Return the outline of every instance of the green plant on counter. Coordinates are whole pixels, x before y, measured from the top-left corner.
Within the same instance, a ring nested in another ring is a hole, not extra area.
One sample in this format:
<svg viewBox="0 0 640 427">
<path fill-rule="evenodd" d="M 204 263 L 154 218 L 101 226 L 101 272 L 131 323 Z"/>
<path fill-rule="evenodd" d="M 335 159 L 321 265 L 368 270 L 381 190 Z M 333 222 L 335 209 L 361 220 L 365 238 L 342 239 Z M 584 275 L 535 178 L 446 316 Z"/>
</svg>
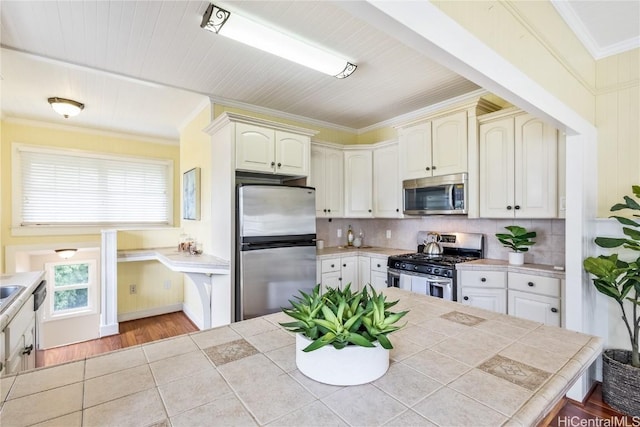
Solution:
<svg viewBox="0 0 640 427">
<path fill-rule="evenodd" d="M 313 342 L 302 351 L 309 352 L 330 344 L 337 349 L 341 349 L 349 345 L 355 345 L 365 347 L 374 347 L 374 342 L 378 341 L 383 348 L 388 349 L 393 348 L 387 335 L 403 327 L 394 325 L 409 311 L 395 313 L 388 310 L 399 302 L 387 302 L 384 293 L 376 293 L 375 289 L 369 285 L 370 293 L 364 288 L 359 292 L 352 292 L 349 283 L 344 289 L 334 288 L 328 288 L 321 296 L 320 291 L 320 284 L 316 286 L 310 294 L 300 291 L 301 296 L 296 296 L 296 301 L 289 301 L 293 308 L 283 308 L 284 313 L 295 319 L 295 322 L 281 323 L 284 328 L 296 333 L 300 333 Z"/>
<path fill-rule="evenodd" d="M 498 233 L 495 235 L 503 246 L 509 248 L 514 252 L 526 252 L 530 249 L 528 247 L 533 245 L 536 243 L 532 239 L 536 237 L 537 233 L 534 231 L 529 232 L 523 227 L 514 225 L 503 227 L 511 233 Z"/>
<path fill-rule="evenodd" d="M 584 260 L 583 265 L 586 271 L 593 275 L 593 284 L 599 292 L 615 300 L 621 310 L 622 318 L 624 322 L 629 336 L 631 347 L 631 365 L 640 368 L 640 357 L 638 345 L 640 326 L 640 256 L 633 261 L 626 262 L 619 259 L 619 254 L 615 253 L 607 256 L 603 255 L 596 257 L 589 257 Z M 623 247 L 635 251 L 640 251 L 640 223 L 630 218 L 612 215 L 622 226 L 622 232 L 627 238 L 596 237 L 595 243 L 602 248 L 610 248 Z M 618 203 L 611 207 L 610 211 L 617 211 L 628 209 L 635 211 L 640 211 L 640 203 L 628 196 L 624 196 L 624 203 Z M 640 198 L 640 186 L 631 186 L 635 198 Z M 625 309 L 625 301 L 630 302 L 632 307 Z M 633 213 L 633 217 L 640 217 L 640 215 Z"/>
</svg>

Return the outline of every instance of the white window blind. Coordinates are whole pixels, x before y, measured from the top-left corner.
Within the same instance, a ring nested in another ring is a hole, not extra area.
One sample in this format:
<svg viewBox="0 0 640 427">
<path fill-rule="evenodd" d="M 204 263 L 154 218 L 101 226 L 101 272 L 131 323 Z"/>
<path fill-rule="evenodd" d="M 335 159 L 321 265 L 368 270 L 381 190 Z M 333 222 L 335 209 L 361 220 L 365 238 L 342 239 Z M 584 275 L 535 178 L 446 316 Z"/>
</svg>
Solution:
<svg viewBox="0 0 640 427">
<path fill-rule="evenodd" d="M 157 161 L 125 157 L 105 156 L 88 153 L 68 152 L 61 150 L 57 152 L 24 149 L 19 149 L 22 186 L 22 225 L 95 225 L 118 224 L 167 225 L 170 221 L 169 214 L 170 210 L 169 190 L 171 182 L 169 161 Z"/>
</svg>

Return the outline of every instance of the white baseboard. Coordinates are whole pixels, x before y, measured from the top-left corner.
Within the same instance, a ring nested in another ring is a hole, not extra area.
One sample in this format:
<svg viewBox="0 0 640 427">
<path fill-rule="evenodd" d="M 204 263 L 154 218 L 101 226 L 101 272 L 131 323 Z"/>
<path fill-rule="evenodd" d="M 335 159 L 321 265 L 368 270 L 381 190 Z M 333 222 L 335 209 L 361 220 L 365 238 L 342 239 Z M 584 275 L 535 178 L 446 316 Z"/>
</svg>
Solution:
<svg viewBox="0 0 640 427">
<path fill-rule="evenodd" d="M 182 310 L 187 317 L 197 326 L 199 330 L 203 330 L 204 328 L 204 323 L 202 319 L 198 316 L 196 316 L 194 312 L 190 309 L 188 305 L 184 304 L 183 303 Z"/>
<path fill-rule="evenodd" d="M 105 325 L 101 325 L 100 328 L 99 333 L 101 338 L 107 336 L 115 335 L 119 334 L 119 325 L 120 324 L 116 323 L 115 324 Z"/>
<path fill-rule="evenodd" d="M 139 319 L 153 316 L 171 313 L 181 311 L 183 310 L 183 303 L 178 303 L 167 306 L 159 307 L 138 311 L 118 314 L 118 322 L 122 322 L 126 321 Z"/>
</svg>

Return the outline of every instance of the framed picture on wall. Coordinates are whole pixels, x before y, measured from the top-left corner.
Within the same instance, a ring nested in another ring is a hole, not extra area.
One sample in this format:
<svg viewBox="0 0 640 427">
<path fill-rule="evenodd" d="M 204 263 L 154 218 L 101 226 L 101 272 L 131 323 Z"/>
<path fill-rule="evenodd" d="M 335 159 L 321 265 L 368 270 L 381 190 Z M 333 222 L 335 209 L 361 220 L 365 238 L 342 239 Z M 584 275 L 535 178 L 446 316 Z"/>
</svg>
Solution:
<svg viewBox="0 0 640 427">
<path fill-rule="evenodd" d="M 196 167 L 183 173 L 183 213 L 182 218 L 188 220 L 200 220 L 200 167 Z"/>
</svg>

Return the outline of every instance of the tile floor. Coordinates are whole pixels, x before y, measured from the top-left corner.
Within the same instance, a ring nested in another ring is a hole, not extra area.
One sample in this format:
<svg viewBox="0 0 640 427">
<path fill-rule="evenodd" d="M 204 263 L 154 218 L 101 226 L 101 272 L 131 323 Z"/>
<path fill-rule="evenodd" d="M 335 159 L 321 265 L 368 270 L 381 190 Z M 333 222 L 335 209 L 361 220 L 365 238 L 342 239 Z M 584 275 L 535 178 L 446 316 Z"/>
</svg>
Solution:
<svg viewBox="0 0 640 427">
<path fill-rule="evenodd" d="M 281 328 L 278 323 L 289 319 L 281 313 L 161 341 L 0 379 L 0 423 L 2 427 L 25 426 L 192 426 L 231 425 L 250 426 L 349 425 L 353 426 L 460 425 L 528 425 L 534 422 L 585 366 L 599 354 L 602 344 L 600 339 L 398 290 L 388 290 L 389 299 L 401 299 L 396 309 L 411 309 L 407 327 L 392 336 L 391 364 L 387 374 L 372 383 L 349 387 L 332 386 L 310 380 L 296 369 L 294 336 Z"/>
</svg>

